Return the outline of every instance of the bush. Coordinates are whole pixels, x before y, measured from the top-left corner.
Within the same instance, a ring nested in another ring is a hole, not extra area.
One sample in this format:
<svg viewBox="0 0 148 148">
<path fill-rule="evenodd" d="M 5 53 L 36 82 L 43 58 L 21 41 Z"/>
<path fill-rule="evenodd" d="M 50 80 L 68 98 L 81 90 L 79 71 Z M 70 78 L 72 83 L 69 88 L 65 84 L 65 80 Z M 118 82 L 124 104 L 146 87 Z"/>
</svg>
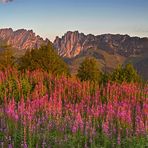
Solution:
<svg viewBox="0 0 148 148">
<path fill-rule="evenodd" d="M 10 47 L 6 46 L 3 46 L 2 49 L 4 49 L 0 51 L 0 70 L 4 70 L 5 68 L 14 66 L 15 57 L 14 59 L 13 55 L 13 51 Z"/>
<path fill-rule="evenodd" d="M 78 72 L 77 77 L 82 81 L 88 81 L 86 80 L 93 81 L 99 81 L 99 78 L 100 74 L 98 65 L 97 61 L 93 58 L 86 58 L 81 64 L 78 70 Z"/>
<path fill-rule="evenodd" d="M 52 45 L 50 44 L 46 45 L 48 46 L 43 46 L 39 49 L 36 49 L 29 51 L 28 50 L 24 56 L 20 58 L 19 63 L 19 68 L 20 70 L 24 70 L 28 69 L 30 70 L 41 69 L 48 72 L 53 74 L 56 75 L 66 74 L 67 75 L 69 74 L 69 70 L 67 65 L 66 64 L 58 55 L 55 51 Z"/>
<path fill-rule="evenodd" d="M 123 67 L 119 65 L 117 68 L 118 69 L 115 69 L 111 75 L 111 80 L 114 81 L 121 83 L 124 81 L 125 82 L 129 82 L 127 83 L 134 82 L 139 82 L 141 79 L 137 72 L 134 68 L 132 64 L 129 64 L 125 65 L 125 67 Z"/>
</svg>

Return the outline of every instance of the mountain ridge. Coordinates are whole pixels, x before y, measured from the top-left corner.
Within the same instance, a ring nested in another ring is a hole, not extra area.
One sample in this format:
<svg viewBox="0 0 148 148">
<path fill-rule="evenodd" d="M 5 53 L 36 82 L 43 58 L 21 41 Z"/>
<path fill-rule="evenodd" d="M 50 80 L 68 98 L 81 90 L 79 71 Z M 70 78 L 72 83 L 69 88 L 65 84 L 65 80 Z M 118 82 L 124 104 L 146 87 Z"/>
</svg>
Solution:
<svg viewBox="0 0 148 148">
<path fill-rule="evenodd" d="M 16 49 L 21 50 L 25 50 L 34 48 L 38 48 L 43 44 L 48 44 L 46 43 L 51 42 L 46 38 L 45 40 L 41 37 L 40 36 L 35 34 L 33 31 L 34 30 L 19 29 L 14 31 L 12 28 L 2 28 L 4 29 L 0 29 L 0 40 L 6 42 L 6 44 L 10 45 L 11 46 Z"/>
<path fill-rule="evenodd" d="M 130 37 L 129 35 L 113 34 L 108 34 L 96 35 L 90 34 L 86 35 L 77 31 L 69 31 L 64 34 L 61 38 L 57 36 L 53 43 L 54 46 L 59 55 L 68 63 L 72 73 L 76 73 L 80 64 L 84 59 L 86 57 L 92 57 L 96 58 L 102 71 L 111 71 L 115 68 L 120 64 L 132 63 L 138 71 L 144 78 L 148 79 L 148 37 Z M 4 42 L 9 45 L 10 45 L 23 55 L 27 49 L 38 48 L 43 45 L 45 45 L 52 42 L 48 39 L 44 39 L 38 35 L 35 34 L 32 30 L 20 29 L 15 31 L 11 28 L 7 28 L 3 29 L 0 29 L 0 41 Z"/>
<path fill-rule="evenodd" d="M 113 34 L 91 35 L 93 34 L 91 34 L 85 35 L 84 33 L 80 33 L 77 31 L 73 31 L 75 32 L 68 31 L 68 32 L 61 37 L 62 38 L 57 37 L 53 43 L 55 47 L 60 55 L 65 57 L 69 57 L 69 58 L 77 56 L 82 51 L 89 48 L 95 48 L 93 49 L 99 48 L 108 51 L 112 52 L 116 52 L 116 50 L 121 54 L 122 51 L 125 57 L 133 54 L 138 54 L 136 53 L 146 49 L 142 49 L 144 48 L 148 48 L 148 38 L 144 37 L 143 38 L 137 37 L 130 37 L 129 35 Z M 137 41 L 139 45 L 137 47 Z M 126 44 L 129 44 L 127 47 Z M 126 54 L 125 52 L 127 52 L 127 56 Z M 130 45 L 131 43 L 131 47 Z M 114 47 L 114 51 L 113 50 Z M 144 45 L 145 44 L 147 45 Z M 143 46 L 145 47 L 142 47 Z M 137 49 L 134 49 L 135 48 Z M 127 50 L 129 51 L 126 51 Z"/>
</svg>

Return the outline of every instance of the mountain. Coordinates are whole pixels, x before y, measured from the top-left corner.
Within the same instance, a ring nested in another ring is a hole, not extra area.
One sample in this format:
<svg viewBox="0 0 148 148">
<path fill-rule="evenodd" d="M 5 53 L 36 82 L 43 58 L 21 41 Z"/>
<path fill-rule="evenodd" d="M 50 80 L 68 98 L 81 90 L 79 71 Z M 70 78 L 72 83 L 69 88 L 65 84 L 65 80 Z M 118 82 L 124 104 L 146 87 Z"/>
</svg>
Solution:
<svg viewBox="0 0 148 148">
<path fill-rule="evenodd" d="M 47 40 L 49 39 L 44 40 L 44 39 L 37 35 L 35 35 L 35 33 L 31 30 L 20 29 L 15 31 L 12 30 L 14 29 L 8 28 L 4 29 L 0 29 L 0 43 L 3 42 L 7 44 L 8 45 L 12 46 L 13 48 L 23 52 L 25 52 L 27 49 L 38 48 L 43 44 L 46 44 L 51 41 Z"/>
<path fill-rule="evenodd" d="M 118 35 L 107 34 L 95 36 L 91 34 L 87 35 L 82 34 L 84 33 L 79 33 L 78 31 L 72 32 L 68 31 L 62 38 L 56 37 L 54 44 L 60 55 L 64 57 L 72 58 L 87 50 L 91 48 L 94 50 L 96 49 L 100 49 L 107 52 L 111 54 L 115 54 L 116 53 L 122 56 L 128 57 L 132 55 L 138 55 L 148 51 L 148 38 L 131 37 L 127 35 L 122 35 L 116 34 Z"/>
<path fill-rule="evenodd" d="M 126 64 L 127 62 L 131 62 L 142 76 L 144 76 L 144 78 L 148 79 L 148 38 L 130 37 L 129 35 L 125 35 L 115 34 L 117 35 L 109 34 L 97 35 L 97 36 L 90 34 L 86 35 L 77 31 L 74 32 L 68 31 L 65 35 L 60 38 L 56 37 L 55 41 L 53 43 L 58 53 L 63 57 L 64 57 L 65 61 L 68 62 L 73 73 L 76 73 L 80 63 L 82 62 L 84 58 L 89 56 L 94 57 L 97 59 L 101 69 L 106 71 L 110 71 L 112 70 L 120 64 Z"/>
<path fill-rule="evenodd" d="M 131 62 L 135 67 L 141 76 L 148 80 L 148 38 L 131 37 L 128 35 L 122 35 L 118 34 L 114 35 L 112 34 L 94 35 L 90 34 L 86 35 L 77 31 L 72 32 L 68 30 L 68 32 L 61 37 L 62 38 L 57 37 L 53 43 L 59 55 L 63 57 L 65 61 L 69 64 L 71 71 L 74 75 L 76 73 L 80 64 L 84 59 L 86 57 L 94 57 L 97 59 L 99 66 L 102 71 L 111 71 L 116 68 L 120 64 L 125 64 Z M 48 44 L 50 41 L 47 39 L 44 40 L 43 38 L 37 35 L 31 30 L 20 29 L 15 31 L 9 27 L 5 29 L 0 29 L 0 50 L 2 50 L 4 45 L 9 45 L 15 49 L 16 56 L 20 56 L 24 54 L 27 49 L 38 48 L 42 45 Z"/>
</svg>

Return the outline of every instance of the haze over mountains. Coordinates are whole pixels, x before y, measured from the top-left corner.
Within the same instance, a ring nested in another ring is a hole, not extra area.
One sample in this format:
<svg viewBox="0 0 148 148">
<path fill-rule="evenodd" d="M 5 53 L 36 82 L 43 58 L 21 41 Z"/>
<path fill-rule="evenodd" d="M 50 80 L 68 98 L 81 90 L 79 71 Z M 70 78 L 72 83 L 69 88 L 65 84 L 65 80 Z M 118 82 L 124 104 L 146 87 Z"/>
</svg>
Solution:
<svg viewBox="0 0 148 148">
<path fill-rule="evenodd" d="M 73 32 L 69 31 L 60 38 L 58 36 L 53 43 L 59 55 L 63 57 L 65 60 L 70 66 L 72 73 L 76 73 L 77 70 L 79 65 L 85 57 L 89 56 L 94 57 L 97 59 L 101 69 L 104 70 L 109 71 L 117 67 L 118 64 L 124 64 L 128 62 L 134 63 L 133 64 L 141 75 L 146 79 L 148 79 L 148 38 L 131 37 L 127 35 L 123 35 L 117 34 L 116 35 L 110 34 L 97 35 L 97 36 L 91 34 L 87 35 L 80 33 L 77 31 Z M 47 39 L 45 40 L 39 36 L 35 34 L 32 30 L 27 31 L 29 30 L 22 29 L 14 31 L 11 28 L 7 29 L 0 29 L 0 41 L 12 46 L 14 48 L 25 53 L 26 49 L 39 48 L 41 45 L 46 44 L 51 41 Z"/>
</svg>

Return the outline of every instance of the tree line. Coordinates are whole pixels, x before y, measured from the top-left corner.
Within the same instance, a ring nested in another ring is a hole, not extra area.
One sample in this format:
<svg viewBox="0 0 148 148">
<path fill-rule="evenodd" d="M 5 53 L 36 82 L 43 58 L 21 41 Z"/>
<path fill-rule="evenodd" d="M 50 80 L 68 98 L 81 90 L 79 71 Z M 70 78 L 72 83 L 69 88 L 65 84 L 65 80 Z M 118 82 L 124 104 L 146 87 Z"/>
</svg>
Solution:
<svg viewBox="0 0 148 148">
<path fill-rule="evenodd" d="M 120 65 L 115 69 L 111 72 L 110 73 L 106 72 L 101 72 L 98 66 L 98 64 L 95 58 L 86 58 L 80 65 L 79 69 L 78 70 L 77 76 L 81 81 L 85 81 L 87 80 L 97 82 L 105 83 L 109 81 L 114 81 L 119 83 L 126 82 L 130 83 L 131 82 L 138 82 L 142 81 L 141 77 L 138 74 L 136 70 L 131 63 L 126 64 L 125 66 L 121 65 Z"/>
<path fill-rule="evenodd" d="M 57 76 L 62 75 L 70 76 L 70 71 L 68 66 L 63 60 L 56 52 L 52 44 L 51 43 L 38 49 L 27 50 L 25 54 L 19 58 L 15 58 L 14 55 L 13 50 L 8 46 L 3 47 L 4 49 L 5 50 L 0 50 L 0 70 L 4 70 L 6 68 L 11 67 L 15 67 L 21 71 L 29 70 L 31 71 L 37 69 L 41 69 Z M 120 65 L 114 70 L 110 73 L 105 72 L 101 72 L 96 59 L 91 57 L 91 58 L 88 57 L 84 59 L 84 60 L 80 65 L 76 76 L 82 81 L 91 81 L 99 83 L 105 83 L 109 81 L 114 81 L 119 83 L 126 82 L 130 83 L 131 82 L 137 82 L 141 81 L 141 79 L 137 72 L 134 68 L 132 64 L 129 64 L 129 63 L 124 66 Z"/>
</svg>

